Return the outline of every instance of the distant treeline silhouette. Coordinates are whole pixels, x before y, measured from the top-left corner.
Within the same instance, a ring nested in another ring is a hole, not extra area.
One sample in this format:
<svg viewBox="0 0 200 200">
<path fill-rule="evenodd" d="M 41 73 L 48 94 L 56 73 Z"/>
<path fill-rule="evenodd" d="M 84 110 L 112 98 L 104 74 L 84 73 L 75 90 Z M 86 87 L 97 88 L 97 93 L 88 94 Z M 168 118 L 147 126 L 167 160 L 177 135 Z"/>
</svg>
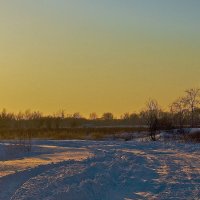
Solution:
<svg viewBox="0 0 200 200">
<path fill-rule="evenodd" d="M 148 100 L 145 107 L 141 112 L 137 113 L 125 113 L 119 118 L 115 118 L 113 114 L 109 112 L 105 113 L 100 117 L 95 113 L 90 114 L 89 118 L 85 118 L 78 113 L 74 113 L 73 115 L 66 115 L 63 109 L 55 114 L 49 115 L 47 116 L 38 111 L 33 111 L 28 110 L 24 112 L 20 112 L 16 114 L 8 112 L 4 108 L 0 114 L 0 130 L 19 130 L 36 129 L 55 130 L 69 128 L 78 128 L 101 127 L 148 127 L 152 135 L 152 139 L 154 139 L 153 133 L 159 130 L 188 127 L 196 127 L 200 125 L 200 88 L 194 88 L 185 91 L 185 95 L 179 98 L 172 103 L 169 107 L 169 111 L 164 111 L 159 105 L 156 100 Z"/>
</svg>

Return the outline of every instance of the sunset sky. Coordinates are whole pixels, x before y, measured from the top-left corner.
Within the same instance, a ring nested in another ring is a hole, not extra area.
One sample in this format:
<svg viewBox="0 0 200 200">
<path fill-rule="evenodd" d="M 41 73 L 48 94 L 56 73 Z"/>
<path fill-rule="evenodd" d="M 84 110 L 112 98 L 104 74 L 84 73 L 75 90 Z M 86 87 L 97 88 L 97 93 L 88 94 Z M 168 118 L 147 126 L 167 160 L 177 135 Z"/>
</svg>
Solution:
<svg viewBox="0 0 200 200">
<path fill-rule="evenodd" d="M 68 113 L 79 112 L 87 116 L 91 111 L 100 114 L 106 111 L 112 112 L 116 115 L 126 112 L 139 111 L 144 105 L 146 100 L 151 97 L 157 99 L 166 110 L 168 105 L 188 88 L 200 86 L 200 0 L 194 0 L 16 0 L 0 0 L 0 109 L 5 108 L 15 112 L 26 109 L 39 110 L 45 113 L 52 113 L 62 108 Z"/>
</svg>

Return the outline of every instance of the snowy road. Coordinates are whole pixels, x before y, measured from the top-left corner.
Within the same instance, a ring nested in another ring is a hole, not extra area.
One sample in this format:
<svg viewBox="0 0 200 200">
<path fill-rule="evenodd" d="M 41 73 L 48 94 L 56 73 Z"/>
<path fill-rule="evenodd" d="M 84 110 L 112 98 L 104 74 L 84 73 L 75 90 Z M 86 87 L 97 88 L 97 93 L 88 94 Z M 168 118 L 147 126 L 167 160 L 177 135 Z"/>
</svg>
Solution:
<svg viewBox="0 0 200 200">
<path fill-rule="evenodd" d="M 110 141 L 105 142 L 83 141 L 37 141 L 32 151 L 38 151 L 39 146 L 47 149 L 43 155 L 32 153 L 31 158 L 46 158 L 50 159 L 51 156 L 43 156 L 46 155 L 62 155 L 61 158 L 46 163 L 39 162 L 39 165 L 30 165 L 26 168 L 20 170 L 0 178 L 0 199 L 5 200 L 9 199 L 16 200 L 38 200 L 42 199 L 49 200 L 114 200 L 151 199 L 165 200 L 172 199 L 190 200 L 200 199 L 200 161 L 199 157 L 200 149 L 200 145 L 190 144 L 166 144 L 158 142 L 118 142 Z M 4 161 L 0 161 L 0 169 Z"/>
</svg>

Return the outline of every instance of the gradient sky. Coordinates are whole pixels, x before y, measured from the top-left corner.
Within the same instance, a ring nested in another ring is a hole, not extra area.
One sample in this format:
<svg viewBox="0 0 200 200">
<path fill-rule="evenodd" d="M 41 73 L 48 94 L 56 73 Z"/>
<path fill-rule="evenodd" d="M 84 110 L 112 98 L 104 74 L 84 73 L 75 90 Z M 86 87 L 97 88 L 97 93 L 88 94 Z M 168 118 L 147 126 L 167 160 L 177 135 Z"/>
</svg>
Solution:
<svg viewBox="0 0 200 200">
<path fill-rule="evenodd" d="M 86 115 L 94 111 L 100 114 L 109 110 L 117 115 L 127 111 L 131 112 L 140 110 L 148 98 L 156 98 L 165 109 L 166 107 L 187 88 L 200 86 L 200 0 L 82 0 L 0 0 L 0 108 L 5 108 L 14 112 L 27 109 L 40 110 L 46 113 L 54 112 L 62 108 L 68 113 L 79 112 Z"/>
</svg>

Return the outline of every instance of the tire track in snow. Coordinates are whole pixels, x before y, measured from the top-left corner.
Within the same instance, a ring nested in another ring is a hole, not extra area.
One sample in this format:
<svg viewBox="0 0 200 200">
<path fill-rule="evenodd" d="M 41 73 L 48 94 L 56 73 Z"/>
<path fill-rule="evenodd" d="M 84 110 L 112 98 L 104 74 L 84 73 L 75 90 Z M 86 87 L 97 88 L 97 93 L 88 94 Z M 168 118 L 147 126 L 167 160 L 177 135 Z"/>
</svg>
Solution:
<svg viewBox="0 0 200 200">
<path fill-rule="evenodd" d="M 76 174 L 76 175 L 80 173 L 84 170 L 84 166 L 80 164 L 72 164 L 68 166 L 68 165 L 56 167 L 46 171 L 30 179 L 23 184 L 15 193 L 11 198 L 11 200 L 35 199 L 51 198 L 49 197 L 53 196 L 52 192 L 54 192 L 55 188 L 58 188 L 62 186 L 61 184 L 62 184 L 63 179 L 69 178 L 70 177 Z M 65 188 L 66 192 L 68 188 L 66 184 Z"/>
<path fill-rule="evenodd" d="M 196 157 L 198 154 L 199 148 L 195 151 L 187 149 L 182 146 L 168 145 L 164 145 L 159 143 L 140 143 L 134 142 L 128 143 L 100 142 L 86 142 L 89 150 L 94 153 L 95 157 L 89 159 L 78 163 L 73 162 L 63 163 L 59 166 L 50 168 L 24 182 L 16 191 L 11 200 L 29 200 L 36 199 L 53 200 L 57 199 L 62 200 L 108 200 L 113 199 L 117 200 L 126 199 L 149 199 L 155 200 L 182 199 L 192 200 L 199 199 L 200 193 L 200 176 L 199 172 L 200 168 L 200 161 Z"/>
</svg>

